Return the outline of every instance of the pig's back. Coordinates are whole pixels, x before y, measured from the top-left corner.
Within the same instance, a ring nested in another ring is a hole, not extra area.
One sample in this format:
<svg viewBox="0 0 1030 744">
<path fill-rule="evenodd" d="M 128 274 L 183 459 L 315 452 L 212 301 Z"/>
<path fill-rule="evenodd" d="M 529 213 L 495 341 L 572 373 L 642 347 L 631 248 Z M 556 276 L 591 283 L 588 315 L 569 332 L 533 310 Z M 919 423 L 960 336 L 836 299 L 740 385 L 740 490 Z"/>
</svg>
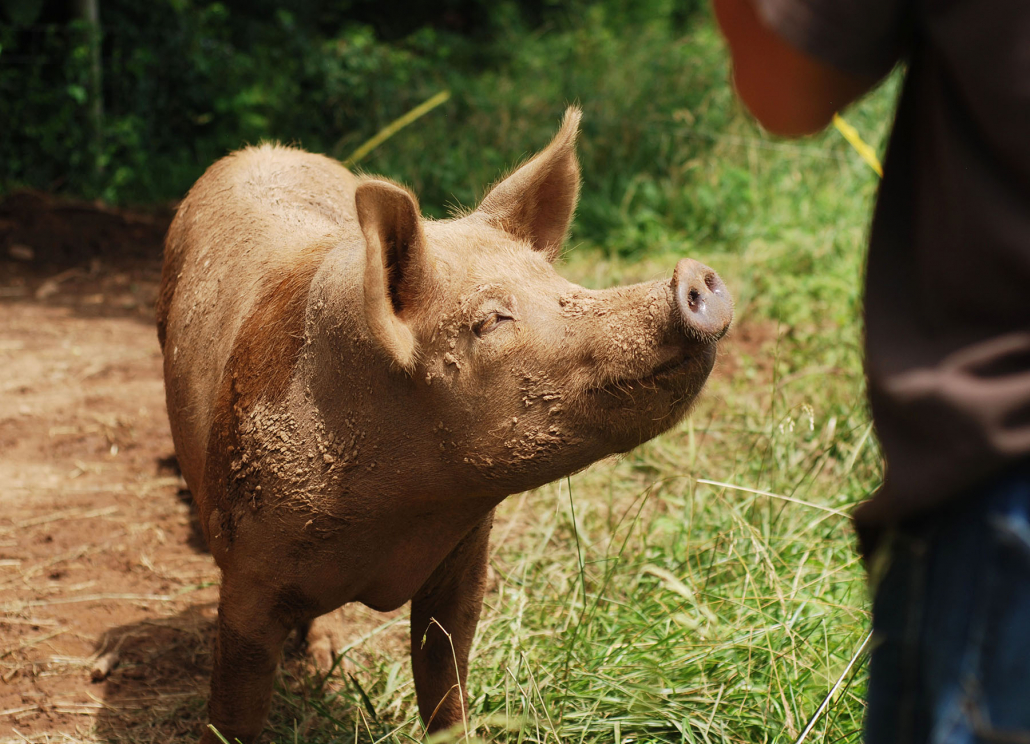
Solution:
<svg viewBox="0 0 1030 744">
<path fill-rule="evenodd" d="M 236 345 L 241 328 L 262 301 L 293 274 L 308 277 L 329 250 L 350 238 L 352 243 L 359 237 L 354 204 L 355 177 L 335 160 L 279 146 L 267 145 L 238 151 L 212 165 L 197 182 L 179 207 L 168 233 L 157 312 L 158 332 L 165 358 L 166 397 L 172 432 L 184 476 L 196 495 L 203 469 L 208 437 L 225 366 Z M 261 324 L 270 335 L 286 333 L 288 323 Z"/>
</svg>

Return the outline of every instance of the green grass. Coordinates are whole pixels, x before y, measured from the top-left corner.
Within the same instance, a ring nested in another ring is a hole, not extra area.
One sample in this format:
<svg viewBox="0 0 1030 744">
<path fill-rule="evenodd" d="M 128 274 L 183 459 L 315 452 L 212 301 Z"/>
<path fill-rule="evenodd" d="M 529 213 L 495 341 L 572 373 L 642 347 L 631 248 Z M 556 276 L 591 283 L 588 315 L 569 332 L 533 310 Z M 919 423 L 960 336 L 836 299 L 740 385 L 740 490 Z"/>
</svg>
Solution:
<svg viewBox="0 0 1030 744">
<path fill-rule="evenodd" d="M 868 591 L 845 512 L 879 485 L 883 468 L 865 405 L 859 310 L 864 246 L 876 177 L 835 131 L 794 144 L 771 140 L 746 120 L 724 83 L 705 95 L 720 110 L 718 127 L 687 126 L 687 114 L 653 123 L 668 134 L 668 158 L 679 165 L 659 173 L 639 169 L 619 198 L 608 203 L 611 240 L 577 232 L 561 272 L 591 287 L 668 275 L 679 256 L 693 255 L 720 271 L 737 298 L 737 329 L 724 344 L 725 351 L 703 399 L 687 422 L 622 458 L 606 461 L 563 481 L 510 499 L 501 506 L 492 546 L 496 586 L 488 594 L 472 658 L 468 693 L 473 735 L 494 742 L 794 742 L 861 646 L 868 631 Z M 286 680 L 278 687 L 272 723 L 275 741 L 408 741 L 421 739 L 408 661 L 401 656 L 357 652 L 354 679 Z M 807 741 L 859 743 L 864 709 L 864 655 L 808 735 Z M 893 79 L 846 116 L 881 152 L 897 82 Z M 676 43 L 697 45 L 710 68 L 725 64 L 708 25 Z M 584 168 L 585 201 L 590 209 L 602 208 L 590 192 L 612 182 L 589 157 Z"/>
</svg>

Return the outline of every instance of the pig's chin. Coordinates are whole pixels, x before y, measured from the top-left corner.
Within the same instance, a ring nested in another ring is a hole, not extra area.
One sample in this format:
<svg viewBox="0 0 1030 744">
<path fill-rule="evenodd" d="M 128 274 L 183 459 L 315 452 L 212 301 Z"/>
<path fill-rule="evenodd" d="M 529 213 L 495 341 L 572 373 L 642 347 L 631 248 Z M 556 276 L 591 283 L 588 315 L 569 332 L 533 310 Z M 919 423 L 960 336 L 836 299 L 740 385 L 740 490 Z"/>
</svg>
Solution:
<svg viewBox="0 0 1030 744">
<path fill-rule="evenodd" d="M 713 368 L 716 356 L 716 344 L 712 343 L 692 349 L 683 354 L 659 365 L 650 373 L 632 382 L 643 385 L 654 384 L 667 384 L 673 386 L 681 386 L 684 382 L 697 384 L 698 392 Z"/>
<path fill-rule="evenodd" d="M 661 363 L 646 375 L 618 380 L 590 390 L 587 397 L 596 414 L 604 418 L 598 427 L 608 434 L 613 452 L 625 452 L 671 428 L 688 412 L 702 389 L 714 365 L 716 354 L 716 344 L 692 348 L 682 355 Z"/>
<path fill-rule="evenodd" d="M 673 392 L 686 392 L 692 388 L 694 396 L 699 392 L 714 366 L 716 355 L 716 343 L 690 347 L 682 353 L 658 364 L 645 374 L 617 379 L 604 385 L 591 389 L 591 393 L 616 395 L 635 394 L 638 390 L 644 395 L 661 390 Z"/>
</svg>

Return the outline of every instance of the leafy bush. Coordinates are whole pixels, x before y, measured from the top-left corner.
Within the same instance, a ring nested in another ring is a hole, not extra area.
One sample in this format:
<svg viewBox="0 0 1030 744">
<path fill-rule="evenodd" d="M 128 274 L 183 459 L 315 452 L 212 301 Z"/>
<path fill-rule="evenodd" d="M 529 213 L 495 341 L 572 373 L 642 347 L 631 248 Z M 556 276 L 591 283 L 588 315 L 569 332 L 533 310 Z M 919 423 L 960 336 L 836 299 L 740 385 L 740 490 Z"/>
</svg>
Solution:
<svg viewBox="0 0 1030 744">
<path fill-rule="evenodd" d="M 20 29 L 12 25 L 0 24 L 0 100 L 3 110 L 3 123 L 0 127 L 0 159 L 6 172 L 2 175 L 5 182 L 13 180 L 43 188 L 76 188 L 88 180 L 90 163 L 86 130 L 81 124 L 87 121 L 87 38 L 81 25 L 77 24 Z"/>
<path fill-rule="evenodd" d="M 453 102 L 375 154 L 366 165 L 421 186 L 428 211 L 442 215 L 449 200 L 469 201 L 515 157 L 545 143 L 567 101 L 579 100 L 588 110 L 584 163 L 598 162 L 598 198 L 618 201 L 640 170 L 659 180 L 681 151 L 668 133 L 654 135 L 680 107 L 696 105 L 720 70 L 709 68 L 679 36 L 698 7 L 695 1 L 486 3 L 470 1 L 443 3 L 432 16 L 422 3 L 405 3 L 387 17 L 371 3 L 294 3 L 289 11 L 273 3 L 211 2 L 164 0 L 145 4 L 108 0 L 102 4 L 104 131 L 100 173 L 95 175 L 88 133 L 88 39 L 80 23 L 66 23 L 48 3 L 38 26 L 5 25 L 0 36 L 0 91 L 10 116 L 0 138 L 3 188 L 26 185 L 125 202 L 142 202 L 178 198 L 212 160 L 245 144 L 272 138 L 340 156 L 443 87 L 453 90 Z M 611 228 L 611 215 L 586 203 L 583 216 L 593 236 Z M 633 189 L 638 198 L 654 190 L 638 178 Z"/>
</svg>

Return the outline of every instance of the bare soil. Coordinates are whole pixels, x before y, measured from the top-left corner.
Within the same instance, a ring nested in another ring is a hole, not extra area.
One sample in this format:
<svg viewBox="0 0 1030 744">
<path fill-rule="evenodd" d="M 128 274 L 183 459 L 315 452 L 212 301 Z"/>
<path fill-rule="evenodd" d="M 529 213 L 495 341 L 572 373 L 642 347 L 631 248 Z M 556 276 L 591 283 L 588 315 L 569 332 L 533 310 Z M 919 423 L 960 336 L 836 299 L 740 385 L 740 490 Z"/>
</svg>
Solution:
<svg viewBox="0 0 1030 744">
<path fill-rule="evenodd" d="M 194 740 L 199 734 L 206 697 L 219 577 L 192 512 L 190 496 L 177 469 L 165 411 L 161 359 L 153 318 L 163 236 L 173 212 L 125 212 L 87 203 L 56 201 L 41 194 L 21 193 L 0 202 L 0 742 L 67 740 Z M 358 636 L 385 619 L 359 607 L 348 611 L 347 635 Z M 107 678 L 92 682 L 92 667 L 101 658 L 118 662 Z"/>
</svg>

